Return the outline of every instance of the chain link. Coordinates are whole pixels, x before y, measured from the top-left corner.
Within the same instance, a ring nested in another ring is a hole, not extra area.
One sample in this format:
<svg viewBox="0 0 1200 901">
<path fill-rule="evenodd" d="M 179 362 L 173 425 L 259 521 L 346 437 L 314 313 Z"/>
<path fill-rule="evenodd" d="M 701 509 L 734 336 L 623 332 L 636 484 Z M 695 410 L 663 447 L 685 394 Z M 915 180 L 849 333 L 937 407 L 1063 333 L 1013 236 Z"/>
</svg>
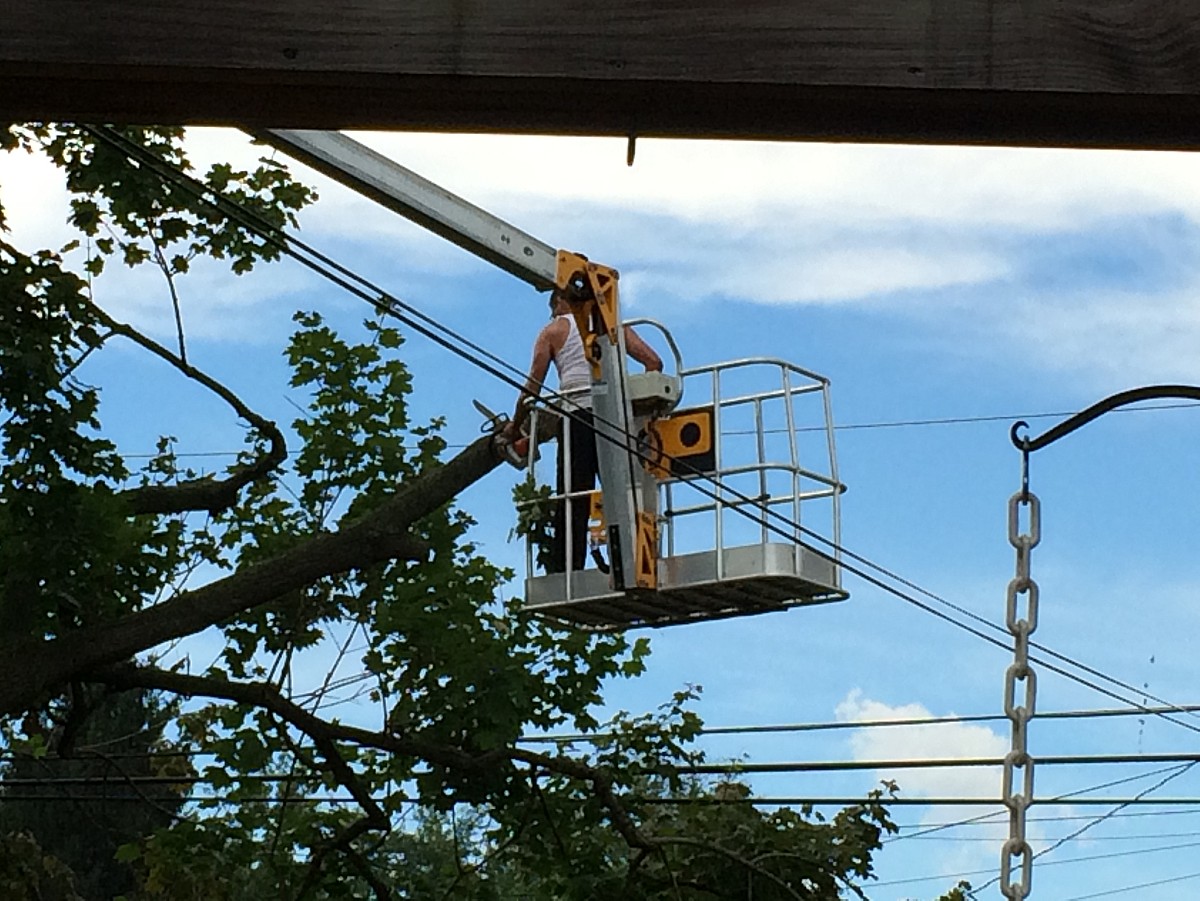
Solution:
<svg viewBox="0 0 1200 901">
<path fill-rule="evenodd" d="M 1011 750 L 1005 755 L 1003 768 L 1002 799 L 1010 814 L 1010 834 L 1002 849 L 1000 887 L 1005 898 L 1021 901 L 1030 895 L 1034 854 L 1026 836 L 1026 812 L 1033 800 L 1034 761 L 1027 751 L 1027 726 L 1035 711 L 1037 679 L 1029 663 L 1030 636 L 1037 627 L 1039 596 L 1038 586 L 1031 576 L 1031 551 L 1040 542 L 1040 501 L 1030 492 L 1023 477 L 1022 490 L 1010 497 L 1008 515 L 1009 541 L 1016 551 L 1016 574 L 1007 589 L 1006 624 L 1014 639 L 1014 660 L 1005 672 L 1004 711 L 1011 722 L 1012 732 Z M 1022 508 L 1028 508 L 1029 530 L 1023 534 L 1020 530 Z M 1013 881 L 1014 871 L 1019 872 L 1019 880 Z"/>
</svg>

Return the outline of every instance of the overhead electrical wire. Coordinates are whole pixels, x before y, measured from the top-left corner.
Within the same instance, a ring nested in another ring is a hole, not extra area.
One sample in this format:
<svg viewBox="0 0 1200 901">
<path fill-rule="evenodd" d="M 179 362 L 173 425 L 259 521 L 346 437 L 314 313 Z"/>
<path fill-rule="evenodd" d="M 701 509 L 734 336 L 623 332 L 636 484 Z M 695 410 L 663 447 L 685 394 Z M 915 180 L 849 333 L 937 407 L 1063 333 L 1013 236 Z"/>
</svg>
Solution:
<svg viewBox="0 0 1200 901">
<path fill-rule="evenodd" d="M 1060 794 L 1045 800 L 1036 800 L 1038 804 L 1056 803 L 1071 804 L 1082 801 L 1082 795 L 1166 774 L 1176 774 L 1180 767 L 1170 766 L 1149 772 L 1110 781 Z M 887 844 L 899 841 L 910 840 L 950 829 L 968 825 L 987 824 L 997 816 L 1007 817 L 1009 812 L 1005 810 L 1000 812 L 987 813 L 956 822 L 932 825 L 919 831 L 883 839 L 882 843 Z M 1116 815 L 1110 811 L 1106 816 Z M 1096 817 L 1086 817 L 1088 821 Z"/>
<path fill-rule="evenodd" d="M 977 758 L 931 758 L 892 760 L 810 761 L 753 762 L 739 761 L 723 764 L 698 764 L 675 767 L 675 771 L 693 775 L 802 773 L 809 772 L 836 772 L 862 770 L 1000 767 L 1004 762 L 1004 757 L 981 757 Z M 1078 766 L 1123 764 L 1200 763 L 1200 752 L 1170 754 L 1120 755 L 1039 755 L 1036 759 L 1037 767 L 1064 765 Z"/>
<path fill-rule="evenodd" d="M 898 830 L 925 830 L 931 828 L 948 828 L 962 826 L 986 826 L 1006 824 L 1006 820 L 1002 822 L 989 822 L 985 820 L 963 821 L 948 823 L 923 823 L 897 824 Z M 1137 811 L 1114 814 L 1110 819 L 1119 819 L 1176 816 L 1195 816 L 1200 811 L 1184 810 L 1167 810 L 1165 811 Z M 1073 815 L 1061 816 L 1027 817 L 1027 822 L 1065 822 L 1095 819 L 1093 816 Z M 1008 817 L 1007 810 L 990 816 Z"/>
<path fill-rule="evenodd" d="M 356 273 L 168 163 L 161 160 L 114 129 L 82 126 L 84 130 L 118 150 L 131 160 L 189 192 L 298 262 L 379 310 L 394 316 L 417 333 L 518 390 L 524 388 L 523 371 L 409 304 L 395 298 Z M 999 633 L 1002 627 L 940 597 L 828 539 L 773 510 L 763 507 L 758 518 L 735 504 L 736 511 L 791 542 L 797 534 L 807 536 L 834 550 L 832 555 L 811 547 L 812 551 L 875 586 L 1006 651 L 1010 645 L 916 599 L 859 568 L 847 564 L 839 555 L 844 555 Z M 1034 647 L 1085 672 L 1179 711 L 1178 707 L 1036 643 Z M 715 484 L 716 492 L 703 487 L 694 480 L 689 482 L 692 488 L 720 503 L 722 493 L 756 507 L 758 502 L 697 469 L 694 477 Z M 1042 667 L 1133 706 L 1146 707 L 1043 660 L 1030 657 Z M 1198 733 L 1200 728 L 1161 712 L 1154 714 Z M 553 409 L 564 396 L 545 387 L 546 401 Z M 597 436 L 621 444 L 618 440 L 597 429 Z M 784 527 L 765 521 L 768 517 L 783 523 Z M 636 450 L 630 450 L 636 456 L 644 456 Z"/>
<path fill-rule="evenodd" d="M 1145 833 L 1122 835 L 1088 836 L 1087 842 L 1128 842 L 1166 839 L 1193 838 L 1200 838 L 1200 831 L 1170 833 Z M 997 839 L 987 836 L 939 836 L 924 836 L 916 840 L 930 842 L 995 843 Z M 1074 836 L 1064 837 L 1043 837 L 1038 839 L 1039 842 L 1056 842 L 1064 839 L 1070 841 Z M 1096 816 L 1080 818 L 1095 821 Z M 997 822 L 988 825 L 1001 826 L 1006 824 Z"/>
<path fill-rule="evenodd" d="M 704 726 L 696 732 L 700 735 L 730 735 L 772 733 L 799 733 L 825 731 L 951 725 L 1001 721 L 1008 722 L 1008 717 L 1002 714 L 981 714 L 977 715 L 957 715 L 871 720 L 849 720 L 825 722 L 728 726 Z M 1145 715 L 1149 713 L 1200 712 L 1200 705 L 1182 705 L 1148 709 L 1139 707 L 1039 712 L 1037 716 L 1039 720 L 1102 718 Z M 592 733 L 552 734 L 541 736 L 523 736 L 520 740 L 526 743 L 564 743 L 589 741 L 611 737 L 611 733 Z M 364 675 L 346 678 L 368 678 Z"/>
<path fill-rule="evenodd" d="M 928 758 L 923 759 L 820 761 L 804 761 L 683 765 L 672 768 L 674 772 L 690 775 L 734 775 L 851 772 L 865 770 L 942 769 L 967 769 L 1000 767 L 1004 758 Z M 136 784 L 168 784 L 207 783 L 213 781 L 212 777 L 201 775 L 179 775 L 161 776 L 105 774 L 92 776 L 0 777 L 0 788 L 16 788 L 45 785 Z M 1037 758 L 1038 767 L 1053 766 L 1136 765 L 1167 763 L 1188 764 L 1183 770 L 1200 762 L 1200 753 L 1145 755 L 1063 755 L 1041 756 Z M 294 778 L 319 777 L 320 772 L 294 774 L 249 774 L 237 777 L 246 781 L 283 782 Z M 80 758 L 90 761 L 102 761 L 107 758 Z M 1147 778 L 1148 774 L 1140 774 L 1137 778 Z"/>
<path fill-rule="evenodd" d="M 1089 894 L 1073 896 L 1063 901 L 1088 901 L 1095 898 L 1108 897 L 1129 892 L 1192 880 L 1200 877 L 1200 871 L 1184 875 L 1157 880 Z"/>
<path fill-rule="evenodd" d="M 1031 864 L 1037 862 L 1046 855 L 1051 853 L 1068 842 L 1077 839 L 1086 832 L 1106 821 L 1126 807 L 1140 803 L 1152 793 L 1190 771 L 1196 766 L 1196 762 L 1191 762 L 1166 775 L 1155 784 L 1138 793 L 1134 798 L 1114 803 L 1113 809 L 1086 823 L 1065 837 L 1055 840 L 1048 846 L 1034 853 L 1031 859 Z M 976 892 L 981 891 L 1000 881 L 1001 875 L 997 875 L 981 886 L 972 889 L 969 895 L 974 898 Z"/>
<path fill-rule="evenodd" d="M 985 423 L 1001 421 L 1010 423 L 1016 420 L 1033 420 L 1047 418 L 1061 418 L 1072 415 L 1073 411 L 1002 415 L 987 415 L 901 420 L 860 423 L 836 424 L 831 427 L 835 432 Z M 1116 409 L 1114 413 L 1130 413 L 1200 407 L 1200 402 L 1180 402 L 1148 405 Z M 227 451 L 206 451 L 180 452 L 173 455 L 178 458 L 209 458 L 237 456 L 242 451 L 231 450 Z M 798 433 L 824 431 L 824 426 L 798 426 L 791 431 Z M 129 453 L 124 455 L 127 459 L 151 459 L 160 455 L 152 453 Z M 736 435 L 752 435 L 758 432 L 749 430 L 730 430 L 723 434 Z M 463 449 L 470 445 L 457 443 L 449 443 L 445 446 L 450 449 Z M 763 429 L 764 433 L 771 434 L 787 433 L 787 429 Z M 289 450 L 289 455 L 296 453 Z"/>
<path fill-rule="evenodd" d="M 1135 856 L 1188 849 L 1200 847 L 1200 841 L 1172 845 L 1113 852 L 1042 862 L 1041 867 L 1059 866 L 1104 860 L 1124 858 Z M 944 880 L 952 880 L 993 873 L 994 868 L 984 869 L 883 881 L 874 881 L 870 883 L 870 888 L 880 888 Z"/>
</svg>

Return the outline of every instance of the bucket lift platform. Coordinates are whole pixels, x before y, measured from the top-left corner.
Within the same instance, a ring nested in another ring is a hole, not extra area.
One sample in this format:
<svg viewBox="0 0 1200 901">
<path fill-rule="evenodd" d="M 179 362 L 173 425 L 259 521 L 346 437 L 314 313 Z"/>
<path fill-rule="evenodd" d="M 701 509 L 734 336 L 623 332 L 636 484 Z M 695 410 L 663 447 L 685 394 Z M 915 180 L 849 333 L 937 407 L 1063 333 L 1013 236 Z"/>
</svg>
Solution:
<svg viewBox="0 0 1200 901">
<path fill-rule="evenodd" d="M 535 569 L 537 549 L 531 542 L 527 554 L 530 574 L 525 583 L 526 612 L 591 632 L 681 624 L 770 612 L 846 599 L 840 583 L 840 495 L 845 489 L 838 480 L 827 379 L 778 359 L 749 359 L 680 371 L 683 396 L 702 403 L 676 412 L 672 419 L 686 423 L 693 414 L 711 425 L 711 451 L 694 466 L 678 453 L 657 482 L 657 508 L 663 545 L 656 589 L 613 590 L 609 575 L 595 568 L 546 574 Z M 587 540 L 589 530 L 568 525 L 568 539 Z M 832 550 L 820 549 L 808 534 L 810 530 L 829 539 Z M 568 490 L 550 499 L 558 503 L 575 493 Z"/>
<path fill-rule="evenodd" d="M 815 604 L 845 599 L 846 593 L 836 586 L 836 566 L 806 548 L 774 543 L 729 548 L 724 551 L 723 575 L 718 576 L 716 551 L 698 552 L 664 560 L 663 587 L 650 591 L 613 592 L 606 574 L 593 569 L 572 573 L 574 596 L 568 600 L 566 573 L 531 578 L 526 582 L 526 611 L 593 631 L 614 631 L 628 628 L 661 626 L 778 611 L 794 606 Z"/>
</svg>

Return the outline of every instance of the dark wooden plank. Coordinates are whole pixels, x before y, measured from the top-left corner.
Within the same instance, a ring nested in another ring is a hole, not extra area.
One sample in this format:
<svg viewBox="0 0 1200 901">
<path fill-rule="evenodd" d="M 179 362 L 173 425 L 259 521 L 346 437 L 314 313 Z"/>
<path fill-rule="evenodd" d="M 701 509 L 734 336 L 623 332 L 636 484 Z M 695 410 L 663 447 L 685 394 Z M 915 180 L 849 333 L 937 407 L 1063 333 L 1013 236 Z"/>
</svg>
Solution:
<svg viewBox="0 0 1200 901">
<path fill-rule="evenodd" d="M 294 0 L 6 0 L 0 39 L 0 117 L 193 122 L 286 126 L 419 128 L 579 133 L 1128 146 L 1194 147 L 1198 142 L 1192 123 L 1200 107 L 1200 6 L 1188 0 L 738 0 L 610 0 L 602 5 L 591 0 L 352 0 L 336 3 Z"/>
</svg>

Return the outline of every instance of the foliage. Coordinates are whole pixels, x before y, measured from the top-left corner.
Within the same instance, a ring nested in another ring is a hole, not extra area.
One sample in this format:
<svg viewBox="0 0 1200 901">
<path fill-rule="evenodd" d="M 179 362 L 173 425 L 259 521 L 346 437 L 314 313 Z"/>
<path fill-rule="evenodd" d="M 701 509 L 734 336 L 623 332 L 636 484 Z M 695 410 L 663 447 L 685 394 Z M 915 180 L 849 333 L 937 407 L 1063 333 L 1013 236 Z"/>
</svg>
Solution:
<svg viewBox="0 0 1200 901">
<path fill-rule="evenodd" d="M 135 884 L 132 868 L 117 857 L 120 847 L 141 840 L 174 823 L 185 789 L 167 780 L 189 778 L 192 767 L 162 737 L 162 727 L 175 713 L 139 690 L 104 696 L 80 686 L 72 690 L 71 705 L 53 705 L 37 723 L 27 723 L 26 730 L 40 729 L 37 736 L 70 756 L 20 755 L 0 766 L 6 785 L 0 793 L 0 836 L 25 835 L 35 837 L 42 850 L 73 872 L 75 890 L 85 898 L 111 898 L 133 891 Z M 88 710 L 87 717 L 63 718 L 71 711 Z"/>
<path fill-rule="evenodd" d="M 516 521 L 509 538 L 520 538 L 529 540 L 535 548 L 536 564 L 546 569 L 552 562 L 554 539 L 554 502 L 550 499 L 554 491 L 548 484 L 538 484 L 530 475 L 513 486 L 512 496 L 516 513 Z"/>
<path fill-rule="evenodd" d="M 29 833 L 16 832 L 0 835 L 0 895 L 12 901 L 84 901 L 75 891 L 73 877 L 69 869 L 52 855 L 47 855 Z"/>
<path fill-rule="evenodd" d="M 154 163 L 132 164 L 95 130 L 37 124 L 0 130 L 0 148 L 42 152 L 62 169 L 72 197 L 70 220 L 82 237 L 57 251 L 22 252 L 0 238 L 0 701 L 9 749 L 32 758 L 71 755 L 103 696 L 148 690 L 169 696 L 171 742 L 195 762 L 192 798 L 169 826 L 145 811 L 114 856 L 136 874 L 135 898 L 353 897 L 542 898 L 833 898 L 871 876 L 871 858 L 891 824 L 878 794 L 824 822 L 809 811 L 758 812 L 743 796 L 680 775 L 679 766 L 700 760 L 692 744 L 700 724 L 685 690 L 655 714 L 596 720 L 606 682 L 643 672 L 649 643 L 556 629 L 496 600 L 510 574 L 482 557 L 471 538 L 472 519 L 452 503 L 460 491 L 499 464 L 486 437 L 448 459 L 439 421 L 413 422 L 407 398 L 414 389 L 397 330 L 371 321 L 359 340 L 341 337 L 316 313 L 301 314 L 285 355 L 308 406 L 289 428 L 296 447 L 287 463 L 283 431 L 188 361 L 178 280 L 199 256 L 225 261 L 237 275 L 278 256 L 277 234 L 314 195 L 272 161 L 247 171 L 217 165 L 202 176 L 199 197 L 157 176 Z M 247 426 L 245 452 L 229 471 L 206 479 L 179 467 L 170 438 L 133 480 L 119 451 L 101 432 L 99 389 L 83 381 L 91 356 L 124 338 L 223 399 Z M 175 345 L 168 349 L 95 305 L 90 284 L 114 262 L 157 268 L 175 313 Z M 208 668 L 163 668 L 155 657 L 163 644 L 205 631 L 218 636 L 223 650 Z M 0 863 L 0 881 L 19 871 L 48 886 L 62 875 L 35 844 L 15 833 Z M 179 128 L 120 129 L 162 163 L 190 172 Z M 266 236 L 225 221 L 203 198 L 215 190 L 234 197 L 268 222 Z M 330 655 L 357 659 L 357 676 L 305 687 L 303 675 Z M 564 729 L 585 733 L 593 740 L 542 751 L 520 741 L 523 735 Z M 353 700 L 344 723 L 322 708 Z"/>
</svg>

